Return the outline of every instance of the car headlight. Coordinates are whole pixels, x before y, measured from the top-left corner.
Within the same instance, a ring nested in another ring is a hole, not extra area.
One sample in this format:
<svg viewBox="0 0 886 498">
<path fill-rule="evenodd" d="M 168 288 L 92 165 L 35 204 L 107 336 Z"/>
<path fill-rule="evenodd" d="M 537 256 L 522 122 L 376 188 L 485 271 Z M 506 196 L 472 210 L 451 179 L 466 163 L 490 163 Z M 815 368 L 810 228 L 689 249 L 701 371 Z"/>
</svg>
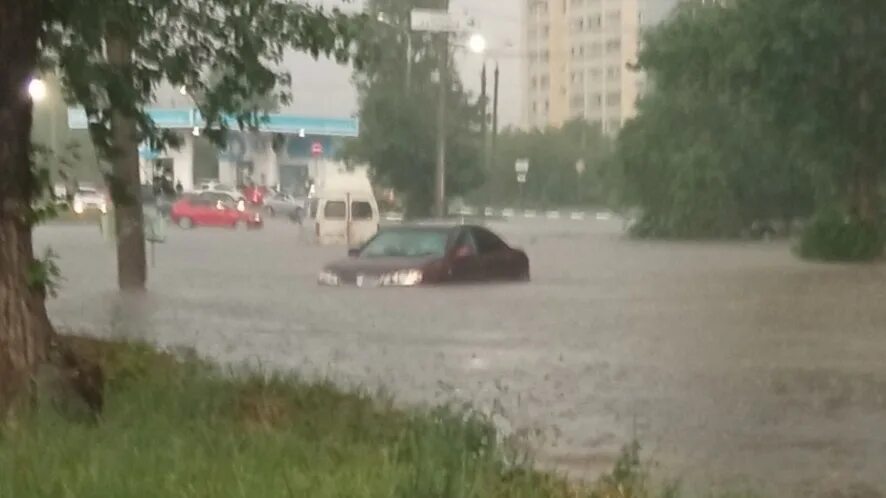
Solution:
<svg viewBox="0 0 886 498">
<path fill-rule="evenodd" d="M 78 214 L 82 214 L 83 213 L 85 209 L 83 204 L 81 200 L 77 199 L 75 199 L 72 205 L 72 209 L 74 213 Z"/>
<path fill-rule="evenodd" d="M 380 285 L 385 286 L 412 286 L 419 285 L 423 279 L 423 272 L 420 270 L 413 269 L 409 270 L 404 270 L 388 273 L 381 276 L 380 281 Z"/>
<path fill-rule="evenodd" d="M 326 270 L 319 272 L 318 279 L 318 283 L 322 285 L 338 286 L 340 282 L 339 276 L 333 272 Z"/>
</svg>

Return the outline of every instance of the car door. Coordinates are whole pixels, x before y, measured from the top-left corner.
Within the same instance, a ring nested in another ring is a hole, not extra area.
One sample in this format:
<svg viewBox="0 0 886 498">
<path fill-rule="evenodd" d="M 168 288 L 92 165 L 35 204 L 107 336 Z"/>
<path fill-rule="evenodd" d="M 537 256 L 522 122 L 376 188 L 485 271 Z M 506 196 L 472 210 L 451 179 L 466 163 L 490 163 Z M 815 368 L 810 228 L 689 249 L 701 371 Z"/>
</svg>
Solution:
<svg viewBox="0 0 886 498">
<path fill-rule="evenodd" d="M 497 236 L 490 231 L 480 227 L 473 227 L 470 229 L 477 244 L 478 254 L 479 260 L 487 279 L 492 280 L 512 279 L 516 277 L 516 261 L 514 261 L 515 255 L 508 245 Z"/>
<path fill-rule="evenodd" d="M 320 244 L 337 244 L 346 243 L 348 236 L 348 208 L 346 200 L 342 198 L 327 198 L 321 202 L 318 218 L 317 233 Z"/>
<path fill-rule="evenodd" d="M 243 213 L 238 209 L 237 200 L 230 196 L 223 193 L 220 197 L 221 209 L 219 215 L 219 224 L 223 226 L 233 226 L 238 222 L 244 219 Z"/>
<path fill-rule="evenodd" d="M 201 224 L 212 226 L 221 226 L 234 223 L 226 221 L 227 216 L 224 202 L 227 196 L 213 192 L 205 192 L 199 196 L 205 201 L 201 203 Z"/>
<path fill-rule="evenodd" d="M 350 207 L 349 227 L 350 231 L 350 239 L 353 246 L 361 245 L 373 237 L 378 230 L 378 216 L 377 209 L 369 199 L 357 197 L 352 197 Z"/>
<path fill-rule="evenodd" d="M 214 209 L 215 207 L 215 202 L 208 193 L 202 193 L 189 200 L 187 215 L 195 225 L 212 226 L 214 223 L 213 219 L 215 215 Z"/>
<path fill-rule="evenodd" d="M 487 279 L 486 269 L 481 260 L 474 235 L 471 230 L 465 228 L 460 230 L 456 237 L 451 249 L 450 260 L 450 276 L 453 281 L 465 282 L 466 281 L 482 281 Z"/>
</svg>

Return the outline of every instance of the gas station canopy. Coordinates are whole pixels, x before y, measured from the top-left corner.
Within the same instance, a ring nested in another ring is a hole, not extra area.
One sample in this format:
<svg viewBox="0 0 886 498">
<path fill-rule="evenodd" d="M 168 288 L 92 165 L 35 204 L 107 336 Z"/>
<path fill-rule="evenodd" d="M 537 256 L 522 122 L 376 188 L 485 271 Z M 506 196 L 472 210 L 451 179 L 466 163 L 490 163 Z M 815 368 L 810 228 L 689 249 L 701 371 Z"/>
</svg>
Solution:
<svg viewBox="0 0 886 498">
<path fill-rule="evenodd" d="M 259 131 L 275 133 L 326 136 L 349 137 L 357 137 L 359 133 L 359 120 L 352 118 L 330 118 L 294 115 L 288 114 L 269 114 L 259 123 Z M 198 109 L 194 108 L 148 108 L 147 112 L 157 126 L 161 128 L 172 129 L 191 129 L 195 127 L 204 127 L 206 123 Z M 70 129 L 86 129 L 88 125 L 88 118 L 83 108 L 68 108 L 68 124 Z M 237 125 L 234 118 L 228 118 L 229 126 L 234 129 Z"/>
</svg>

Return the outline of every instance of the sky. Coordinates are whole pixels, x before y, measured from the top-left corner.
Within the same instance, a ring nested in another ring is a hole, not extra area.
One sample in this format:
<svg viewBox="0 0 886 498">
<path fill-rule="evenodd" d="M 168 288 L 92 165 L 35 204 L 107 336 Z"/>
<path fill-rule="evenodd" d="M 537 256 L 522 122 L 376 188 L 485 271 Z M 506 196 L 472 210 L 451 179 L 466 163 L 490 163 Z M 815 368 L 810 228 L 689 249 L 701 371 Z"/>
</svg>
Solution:
<svg viewBox="0 0 886 498">
<path fill-rule="evenodd" d="M 500 67 L 500 121 L 503 126 L 520 124 L 523 108 L 522 89 L 523 61 L 518 55 L 521 51 L 522 15 L 522 0 L 451 0 L 451 11 L 465 13 L 476 21 L 476 27 L 487 39 L 490 53 L 498 52 L 503 54 L 498 60 Z M 357 97 L 351 81 L 351 68 L 326 60 L 316 61 L 305 55 L 292 53 L 286 59 L 285 64 L 292 74 L 294 102 L 283 112 L 333 117 L 355 116 L 357 111 Z M 475 95 L 479 94 L 482 59 L 478 55 L 459 53 L 455 59 L 467 89 Z M 652 18 L 660 18 L 677 0 L 641 0 L 647 3 Z M 312 3 L 349 10 L 358 10 L 363 6 L 360 0 L 318 0 Z M 490 66 L 489 78 L 491 91 L 492 70 Z"/>
</svg>

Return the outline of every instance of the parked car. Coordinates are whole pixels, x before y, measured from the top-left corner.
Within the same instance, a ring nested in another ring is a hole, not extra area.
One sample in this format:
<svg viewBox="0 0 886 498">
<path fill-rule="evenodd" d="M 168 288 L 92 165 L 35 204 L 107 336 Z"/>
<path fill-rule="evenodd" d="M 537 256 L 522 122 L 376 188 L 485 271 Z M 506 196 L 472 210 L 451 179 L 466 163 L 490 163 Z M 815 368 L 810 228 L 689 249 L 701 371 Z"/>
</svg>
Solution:
<svg viewBox="0 0 886 498">
<path fill-rule="evenodd" d="M 109 203 L 106 195 L 94 187 L 80 186 L 74 193 L 71 200 L 72 211 L 77 214 L 80 215 L 89 210 L 97 210 L 104 214 L 108 212 L 108 207 Z"/>
<path fill-rule="evenodd" d="M 494 233 L 483 227 L 467 225 L 403 225 L 383 229 L 362 247 L 349 252 L 350 257 L 326 266 L 317 277 L 320 285 L 355 285 L 360 287 L 411 286 L 452 282 L 501 281 L 528 281 L 530 277 L 529 259 L 522 250 L 512 248 Z"/>
<path fill-rule="evenodd" d="M 198 194 L 187 194 L 173 204 L 170 213 L 170 219 L 180 227 L 186 229 L 198 226 L 212 226 L 231 227 L 240 229 L 255 228 L 260 228 L 264 225 L 260 212 L 249 209 L 242 210 L 238 208 L 238 202 L 232 197 L 224 193 L 210 192 L 203 192 Z"/>
<path fill-rule="evenodd" d="M 204 192 L 223 193 L 228 195 L 237 201 L 241 200 L 245 203 L 247 199 L 243 193 L 232 186 L 212 181 L 200 183 L 197 187 L 197 192 Z"/>
<path fill-rule="evenodd" d="M 380 222 L 380 216 L 377 203 L 371 191 L 356 191 L 350 192 L 321 190 L 310 202 L 304 229 L 308 236 L 321 245 L 347 244 L 351 247 L 360 246 L 370 239 L 377 233 Z"/>
<path fill-rule="evenodd" d="M 269 217 L 281 216 L 285 216 L 295 221 L 300 223 L 304 218 L 306 202 L 305 198 L 299 198 L 286 193 L 274 192 L 268 194 L 264 199 L 264 211 Z"/>
</svg>

